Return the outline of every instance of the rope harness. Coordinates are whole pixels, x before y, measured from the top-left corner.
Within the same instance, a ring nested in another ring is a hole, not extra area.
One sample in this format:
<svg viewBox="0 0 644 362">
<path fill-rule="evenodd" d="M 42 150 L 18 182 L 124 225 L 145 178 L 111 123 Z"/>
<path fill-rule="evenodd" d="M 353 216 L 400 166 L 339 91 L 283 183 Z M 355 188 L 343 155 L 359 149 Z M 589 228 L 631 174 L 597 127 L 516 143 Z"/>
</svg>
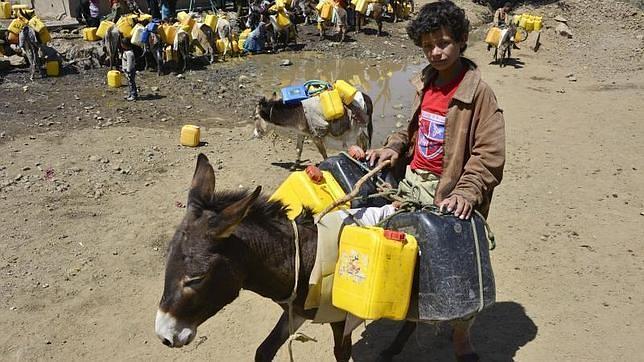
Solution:
<svg viewBox="0 0 644 362">
<path fill-rule="evenodd" d="M 294 247 L 295 251 L 294 260 L 294 271 L 295 277 L 293 289 L 289 297 L 284 300 L 275 300 L 276 303 L 281 304 L 287 304 L 288 308 L 288 326 L 289 330 L 288 347 L 289 358 L 291 362 L 294 361 L 292 350 L 292 342 L 295 340 L 302 342 L 306 342 L 310 341 L 317 342 L 317 340 L 300 332 L 296 332 L 293 323 L 293 303 L 297 296 L 297 291 L 299 278 L 300 264 L 301 260 L 300 256 L 299 233 L 296 222 L 291 220 L 294 236 Z"/>
</svg>

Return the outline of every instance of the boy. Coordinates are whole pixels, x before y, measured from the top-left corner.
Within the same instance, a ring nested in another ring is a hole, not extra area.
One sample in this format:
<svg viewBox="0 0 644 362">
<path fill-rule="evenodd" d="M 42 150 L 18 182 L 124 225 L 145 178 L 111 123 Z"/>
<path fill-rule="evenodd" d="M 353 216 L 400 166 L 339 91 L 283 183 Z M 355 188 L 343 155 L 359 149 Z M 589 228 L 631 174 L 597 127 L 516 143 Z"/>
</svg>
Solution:
<svg viewBox="0 0 644 362">
<path fill-rule="evenodd" d="M 403 193 L 425 204 L 434 204 L 462 219 L 468 219 L 475 209 L 487 218 L 493 189 L 501 182 L 505 160 L 505 142 L 504 119 L 493 92 L 487 84 L 481 80 L 480 72 L 472 61 L 462 56 L 467 46 L 469 22 L 463 10 L 449 0 L 425 4 L 407 28 L 408 35 L 423 51 L 430 64 L 412 81 L 417 91 L 413 108 L 413 115 L 406 131 L 400 131 L 388 137 L 383 148 L 367 150 L 367 159 L 370 164 L 391 160 L 394 173 L 405 177 L 399 187 Z M 478 357 L 471 347 L 469 331 L 473 319 L 465 321 L 455 321 L 453 336 L 454 350 L 459 361 L 477 361 Z M 392 212 L 390 205 L 373 212 L 379 218 Z"/>
<path fill-rule="evenodd" d="M 126 38 L 122 38 L 121 45 L 123 49 L 122 60 L 122 70 L 126 75 L 128 79 L 129 87 L 129 94 L 126 100 L 133 101 L 137 99 L 138 97 L 137 89 L 135 81 L 136 72 L 135 59 L 134 53 L 131 48 L 130 40 Z"/>
<path fill-rule="evenodd" d="M 512 4 L 509 2 L 505 2 L 504 6 L 496 10 L 493 20 L 493 24 L 496 26 L 503 28 L 509 25 L 510 23 L 510 12 L 512 8 Z"/>
</svg>

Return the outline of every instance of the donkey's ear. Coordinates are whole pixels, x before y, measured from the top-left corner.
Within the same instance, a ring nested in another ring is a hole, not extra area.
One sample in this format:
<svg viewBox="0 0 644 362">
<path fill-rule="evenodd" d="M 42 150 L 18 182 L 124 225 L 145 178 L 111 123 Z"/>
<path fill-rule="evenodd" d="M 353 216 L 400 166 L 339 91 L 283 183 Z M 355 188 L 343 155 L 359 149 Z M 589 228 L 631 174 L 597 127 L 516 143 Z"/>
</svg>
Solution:
<svg viewBox="0 0 644 362">
<path fill-rule="evenodd" d="M 233 233 L 235 229 L 247 215 L 250 207 L 256 200 L 261 191 L 261 186 L 258 186 L 252 193 L 225 208 L 222 212 L 217 215 L 212 222 L 213 229 L 211 229 L 210 233 L 214 238 L 221 239 L 229 237 Z"/>
<path fill-rule="evenodd" d="M 277 93 L 275 92 L 273 92 L 271 96 L 271 100 L 277 100 Z"/>
<path fill-rule="evenodd" d="M 196 168 L 193 177 L 189 194 L 188 205 L 211 200 L 214 194 L 215 186 L 215 178 L 214 171 L 207 158 L 203 153 L 199 153 Z"/>
</svg>

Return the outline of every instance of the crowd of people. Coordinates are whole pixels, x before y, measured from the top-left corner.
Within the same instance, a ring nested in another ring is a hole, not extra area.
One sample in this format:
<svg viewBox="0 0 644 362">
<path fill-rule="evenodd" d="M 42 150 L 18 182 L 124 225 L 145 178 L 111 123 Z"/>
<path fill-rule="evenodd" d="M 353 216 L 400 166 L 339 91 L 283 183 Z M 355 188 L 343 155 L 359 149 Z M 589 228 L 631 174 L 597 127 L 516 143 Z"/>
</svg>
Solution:
<svg viewBox="0 0 644 362">
<path fill-rule="evenodd" d="M 101 20 L 108 20 L 116 22 L 121 15 L 129 13 L 143 13 L 142 9 L 140 8 L 135 0 L 109 0 L 111 12 L 105 16 L 101 18 L 100 13 L 100 0 L 81 0 L 76 10 L 75 15 L 78 22 L 91 27 L 98 27 Z M 147 12 L 155 19 L 163 20 L 175 18 L 177 0 L 147 0 L 148 7 Z"/>
</svg>

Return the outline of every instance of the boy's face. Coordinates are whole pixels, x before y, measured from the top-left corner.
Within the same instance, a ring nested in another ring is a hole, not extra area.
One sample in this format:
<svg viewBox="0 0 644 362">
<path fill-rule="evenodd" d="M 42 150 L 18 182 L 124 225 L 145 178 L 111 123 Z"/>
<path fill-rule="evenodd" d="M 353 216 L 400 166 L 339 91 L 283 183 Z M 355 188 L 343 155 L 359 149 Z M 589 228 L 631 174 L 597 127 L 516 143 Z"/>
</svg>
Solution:
<svg viewBox="0 0 644 362">
<path fill-rule="evenodd" d="M 509 6 L 505 6 L 504 8 L 504 12 L 509 13 L 511 11 L 511 7 Z"/>
<path fill-rule="evenodd" d="M 422 48 L 425 55 L 432 67 L 439 71 L 449 70 L 459 58 L 461 54 L 461 49 L 463 45 L 463 41 L 458 41 L 452 38 L 451 33 L 442 27 L 441 29 L 430 33 L 426 33 L 422 34 L 421 41 Z"/>
</svg>

